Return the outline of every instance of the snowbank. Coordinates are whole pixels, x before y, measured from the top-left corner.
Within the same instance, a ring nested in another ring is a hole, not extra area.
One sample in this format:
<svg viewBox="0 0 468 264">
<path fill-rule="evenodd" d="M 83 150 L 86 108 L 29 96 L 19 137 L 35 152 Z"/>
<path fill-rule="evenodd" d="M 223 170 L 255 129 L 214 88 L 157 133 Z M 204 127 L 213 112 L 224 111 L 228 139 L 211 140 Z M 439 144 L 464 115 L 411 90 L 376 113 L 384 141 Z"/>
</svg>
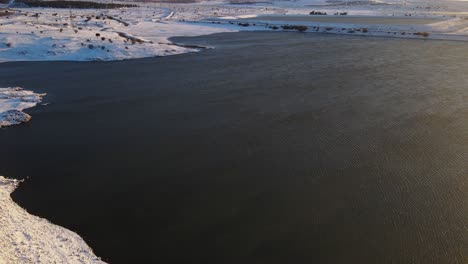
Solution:
<svg viewBox="0 0 468 264">
<path fill-rule="evenodd" d="M 10 194 L 15 190 L 20 181 L 5 178 L 0 175 L 0 263 L 104 263 L 97 257 L 93 253 L 90 247 L 74 232 L 53 224 L 42 218 L 28 214 L 27 212 L 12 201 Z"/>
<path fill-rule="evenodd" d="M 17 87 L 12 88 L 0 88 L 0 128 L 2 127 L 9 126 L 22 123 L 23 122 L 27 122 L 32 118 L 27 114 L 22 111 L 35 106 L 42 101 L 42 99 L 45 94 L 39 94 Z"/>
</svg>

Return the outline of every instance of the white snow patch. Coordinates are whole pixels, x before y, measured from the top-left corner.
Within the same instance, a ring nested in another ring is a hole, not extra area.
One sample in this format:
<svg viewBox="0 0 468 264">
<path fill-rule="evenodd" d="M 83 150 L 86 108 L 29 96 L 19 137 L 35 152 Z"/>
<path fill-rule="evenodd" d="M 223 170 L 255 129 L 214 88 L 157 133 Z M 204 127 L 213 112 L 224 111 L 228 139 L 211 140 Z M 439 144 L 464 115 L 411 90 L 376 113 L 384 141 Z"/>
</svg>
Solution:
<svg viewBox="0 0 468 264">
<path fill-rule="evenodd" d="M 42 99 L 45 94 L 38 94 L 31 91 L 25 90 L 19 87 L 8 88 L 0 88 L 0 128 L 2 127 L 14 125 L 29 121 L 32 118 L 27 114 L 22 111 L 35 106 L 42 101 Z"/>
<path fill-rule="evenodd" d="M 173 10 L 169 15 L 165 17 L 165 19 L 169 19 L 174 16 L 175 12 Z"/>
<path fill-rule="evenodd" d="M 105 263 L 95 256 L 91 248 L 75 233 L 62 227 L 55 225 L 44 219 L 30 214 L 11 200 L 10 194 L 17 188 L 19 181 L 0 176 L 0 263 Z"/>
</svg>

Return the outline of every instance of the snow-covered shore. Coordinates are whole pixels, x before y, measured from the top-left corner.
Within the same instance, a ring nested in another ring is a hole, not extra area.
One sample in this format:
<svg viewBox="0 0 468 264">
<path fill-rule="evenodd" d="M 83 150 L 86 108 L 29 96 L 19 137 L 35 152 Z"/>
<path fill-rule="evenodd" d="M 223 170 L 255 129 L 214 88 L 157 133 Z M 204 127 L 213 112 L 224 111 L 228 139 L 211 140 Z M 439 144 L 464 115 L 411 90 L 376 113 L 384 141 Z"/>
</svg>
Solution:
<svg viewBox="0 0 468 264">
<path fill-rule="evenodd" d="M 45 94 L 38 94 L 31 91 L 25 90 L 19 87 L 8 88 L 0 88 L 0 128 L 13 125 L 19 124 L 25 122 L 27 122 L 32 118 L 27 114 L 22 111 L 35 106 L 42 101 L 42 99 Z"/>
<path fill-rule="evenodd" d="M 230 31 L 219 27 L 200 25 L 189 25 L 175 21 L 169 21 L 172 16 L 163 9 L 148 10 L 144 8 L 138 8 L 126 10 L 75 10 L 71 11 L 62 9 L 29 8 L 16 10 L 9 16 L 0 17 L 0 62 L 15 61 L 34 61 L 57 60 L 81 61 L 100 60 L 114 60 L 149 57 L 170 55 L 196 51 L 196 49 L 178 46 L 168 41 L 168 37 L 177 36 L 191 36 Z"/>
<path fill-rule="evenodd" d="M 306 1 L 302 0 L 252 4 L 229 4 L 225 2 L 205 2 L 189 4 L 149 3 L 137 3 L 139 7 L 112 9 L 63 9 L 41 8 L 20 8 L 12 9 L 0 16 L 0 62 L 17 61 L 67 60 L 74 61 L 107 60 L 116 60 L 171 55 L 197 51 L 197 48 L 180 46 L 169 41 L 169 37 L 206 35 L 215 33 L 248 30 L 275 30 L 268 26 L 275 25 L 279 27 L 288 23 L 309 26 L 308 32 L 322 32 L 342 34 L 353 33 L 359 34 L 358 29 L 366 28 L 367 35 L 410 37 L 421 37 L 413 33 L 428 32 L 431 38 L 468 40 L 468 2 L 450 1 L 413 1 L 407 4 L 401 4 L 405 1 L 345 1 L 332 1 L 320 0 Z M 332 14 L 344 12 L 350 16 L 361 17 L 375 16 L 411 18 L 415 20 L 435 18 L 434 23 L 416 25 L 412 23 L 398 25 L 385 23 L 368 25 L 364 22 L 358 25 L 340 23 L 340 16 L 334 21 Z M 252 17 L 267 15 L 309 15 L 310 10 L 327 12 L 328 22 L 296 21 L 289 21 L 286 16 L 284 21 L 252 20 Z M 243 26 L 246 21 L 250 22 L 248 27 Z"/>
<path fill-rule="evenodd" d="M 0 263 L 4 264 L 13 263 L 105 263 L 95 256 L 91 248 L 84 242 L 82 238 L 75 233 L 62 227 L 53 224 L 45 219 L 32 215 L 12 201 L 10 194 L 17 188 L 19 181 L 0 176 Z"/>
</svg>

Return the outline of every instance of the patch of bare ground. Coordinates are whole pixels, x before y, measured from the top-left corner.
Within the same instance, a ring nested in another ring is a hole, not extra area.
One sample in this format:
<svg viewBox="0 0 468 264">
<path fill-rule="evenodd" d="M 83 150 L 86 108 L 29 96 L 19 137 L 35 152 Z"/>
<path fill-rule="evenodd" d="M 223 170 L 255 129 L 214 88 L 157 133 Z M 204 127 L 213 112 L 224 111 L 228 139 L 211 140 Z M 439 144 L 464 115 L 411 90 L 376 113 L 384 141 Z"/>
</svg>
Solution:
<svg viewBox="0 0 468 264">
<path fill-rule="evenodd" d="M 13 15 L 16 13 L 13 11 L 8 9 L 0 8 L 0 17 Z"/>
</svg>

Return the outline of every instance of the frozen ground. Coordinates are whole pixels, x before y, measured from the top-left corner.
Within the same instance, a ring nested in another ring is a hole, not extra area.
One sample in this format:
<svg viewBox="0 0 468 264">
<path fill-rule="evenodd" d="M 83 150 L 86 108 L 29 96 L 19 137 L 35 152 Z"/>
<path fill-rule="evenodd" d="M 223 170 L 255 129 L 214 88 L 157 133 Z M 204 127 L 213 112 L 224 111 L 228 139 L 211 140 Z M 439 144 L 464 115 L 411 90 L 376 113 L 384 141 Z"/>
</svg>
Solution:
<svg viewBox="0 0 468 264">
<path fill-rule="evenodd" d="M 11 8 L 8 13 L 0 10 L 0 62 L 14 61 L 63 60 L 85 61 L 90 60 L 115 60 L 170 55 L 198 51 L 197 47 L 183 47 L 170 42 L 168 38 L 175 36 L 191 36 L 242 30 L 272 30 L 271 25 L 302 24 L 309 27 L 308 32 L 349 33 L 360 33 L 355 29 L 366 28 L 369 35 L 396 35 L 408 37 L 417 32 L 429 32 L 429 38 L 458 39 L 464 40 L 468 34 L 468 2 L 460 1 L 401 1 L 397 0 L 377 1 L 302 0 L 298 1 L 284 1 L 250 4 L 246 1 L 237 0 L 235 4 L 217 1 L 210 1 L 192 4 L 138 3 L 139 7 L 115 9 L 80 9 L 20 8 Z M 269 15 L 308 15 L 313 10 L 332 14 L 345 12 L 353 16 L 399 17 L 424 18 L 433 17 L 441 19 L 431 24 L 420 24 L 394 25 L 383 22 L 369 25 L 365 23 L 344 25 L 339 21 L 333 21 L 333 16 L 327 16 L 328 22 L 288 21 L 287 17 L 282 21 L 263 21 L 240 26 L 254 16 Z"/>
<path fill-rule="evenodd" d="M 139 8 L 119 10 L 82 10 L 50 9 L 34 8 L 36 9 L 19 9 L 12 15 L 0 17 L 0 61 L 73 60 L 77 61 L 96 60 L 114 60 L 169 55 L 195 51 L 196 49 L 183 47 L 172 44 L 167 38 L 176 35 L 198 35 L 229 31 L 218 27 L 201 25 L 189 25 L 170 20 L 171 12 L 164 9 L 153 9 Z"/>
<path fill-rule="evenodd" d="M 10 195 L 16 188 L 20 181 L 5 178 L 0 175 L 0 264 L 21 263 L 103 263 L 99 258 L 94 255 L 92 250 L 88 246 L 76 233 L 51 223 L 44 219 L 29 214 L 23 209 L 13 202 Z"/>
<path fill-rule="evenodd" d="M 13 125 L 19 124 L 23 122 L 28 122 L 31 117 L 27 114 L 22 111 L 35 106 L 42 101 L 43 94 L 38 94 L 31 91 L 24 90 L 18 87 L 12 88 L 0 88 L 0 128 Z"/>
</svg>

